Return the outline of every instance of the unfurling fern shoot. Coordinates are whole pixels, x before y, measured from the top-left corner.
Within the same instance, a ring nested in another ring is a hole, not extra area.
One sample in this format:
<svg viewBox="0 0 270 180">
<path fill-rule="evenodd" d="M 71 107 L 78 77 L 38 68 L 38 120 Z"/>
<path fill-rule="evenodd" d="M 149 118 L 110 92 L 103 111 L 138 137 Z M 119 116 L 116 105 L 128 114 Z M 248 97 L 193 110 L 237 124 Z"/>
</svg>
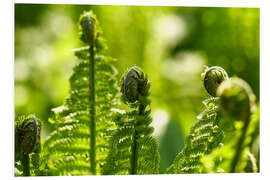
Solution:
<svg viewBox="0 0 270 180">
<path fill-rule="evenodd" d="M 184 147 L 180 153 L 176 157 L 172 165 L 168 169 L 168 173 L 173 173 L 177 174 L 182 173 L 202 173 L 202 168 L 200 160 L 202 156 L 209 153 L 214 149 L 222 145 L 224 134 L 223 130 L 219 126 L 220 119 L 219 104 L 219 99 L 216 94 L 217 89 L 222 82 L 229 78 L 226 72 L 223 68 L 216 66 L 207 68 L 202 75 L 204 86 L 206 90 L 212 97 L 202 102 L 205 106 L 205 110 L 196 118 L 198 119 L 195 123 L 191 128 L 189 133 L 186 138 Z"/>
<path fill-rule="evenodd" d="M 237 142 L 235 146 L 235 153 L 231 162 L 230 171 L 231 172 L 235 172 L 238 163 L 241 159 L 241 154 L 243 151 L 245 143 L 244 144 L 247 133 L 248 127 L 250 123 L 252 113 L 255 112 L 256 105 L 255 104 L 255 96 L 252 91 L 249 85 L 243 80 L 235 77 L 223 82 L 218 89 L 217 93 L 221 100 L 221 106 L 230 116 L 234 118 L 232 121 L 241 121 L 240 123 L 244 125 L 237 129 L 241 132 L 238 138 Z"/>
<path fill-rule="evenodd" d="M 135 66 L 127 71 L 122 78 L 121 85 L 122 101 L 135 110 L 127 111 L 117 111 L 114 120 L 117 126 L 110 141 L 110 151 L 103 169 L 103 174 L 157 174 L 159 167 L 159 159 L 158 146 L 156 140 L 150 135 L 153 131 L 153 128 L 149 126 L 152 121 L 150 114 L 150 100 L 148 99 L 150 86 L 150 82 L 144 72 L 139 67 Z"/>
<path fill-rule="evenodd" d="M 37 119 L 34 115 L 31 115 L 27 116 L 22 116 L 15 120 L 15 166 L 18 170 L 22 170 L 23 172 L 22 176 L 30 176 L 30 154 L 37 153 L 41 152 L 40 151 L 40 124 Z M 39 167 L 35 167 L 33 168 L 37 168 Z"/>
<path fill-rule="evenodd" d="M 234 77 L 221 83 L 217 90 L 217 94 L 220 98 L 220 105 L 222 118 L 220 122 L 220 127 L 225 131 L 227 136 L 224 140 L 224 145 L 221 147 L 216 149 L 208 155 L 202 158 L 202 163 L 204 168 L 204 172 L 257 172 L 258 169 L 255 156 L 252 153 L 252 146 L 258 134 L 258 130 L 257 128 L 259 121 L 258 113 L 255 102 L 255 96 L 252 91 L 249 85 L 243 80 L 236 77 Z"/>
<path fill-rule="evenodd" d="M 97 20 L 95 16 L 92 12 L 86 12 L 81 15 L 79 23 L 80 37 L 83 42 L 87 46 L 74 50 L 79 62 L 73 69 L 73 73 L 70 79 L 70 94 L 63 106 L 54 109 L 56 115 L 55 122 L 56 130 L 51 133 L 44 144 L 44 149 L 48 151 L 47 155 L 49 159 L 48 163 L 51 174 L 58 175 L 69 175 L 100 174 L 100 169 L 103 164 L 108 151 L 108 139 L 110 135 L 110 129 L 114 128 L 114 124 L 111 120 L 111 108 L 115 106 L 116 100 L 117 86 L 116 79 L 117 71 L 112 65 L 113 59 L 104 55 L 100 54 L 105 47 L 104 41 L 101 37 L 101 31 Z"/>
</svg>

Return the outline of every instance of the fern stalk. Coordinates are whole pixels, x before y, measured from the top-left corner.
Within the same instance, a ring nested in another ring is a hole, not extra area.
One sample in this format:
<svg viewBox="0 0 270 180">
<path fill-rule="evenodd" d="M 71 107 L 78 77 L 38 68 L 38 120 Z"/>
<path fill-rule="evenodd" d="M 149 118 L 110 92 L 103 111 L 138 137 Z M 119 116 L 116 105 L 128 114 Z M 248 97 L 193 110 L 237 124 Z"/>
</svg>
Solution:
<svg viewBox="0 0 270 180">
<path fill-rule="evenodd" d="M 89 49 L 90 53 L 89 73 L 89 88 L 90 90 L 89 94 L 90 108 L 89 112 L 91 121 L 90 128 L 90 133 L 91 131 L 90 138 L 90 156 L 91 166 L 91 170 L 94 175 L 96 174 L 96 131 L 95 112 L 95 75 L 94 77 L 95 72 L 94 65 L 95 67 L 94 56 L 94 47 L 92 44 Z"/>
<path fill-rule="evenodd" d="M 132 147 L 131 162 L 131 169 L 130 174 L 136 174 L 137 170 L 136 172 L 137 166 L 137 132 L 135 129 L 133 136 L 133 143 L 131 149 Z"/>
<path fill-rule="evenodd" d="M 133 136 L 133 143 L 131 148 L 132 150 L 131 159 L 130 164 L 131 162 L 131 169 L 130 174 L 136 174 L 137 170 L 136 172 L 137 166 L 137 132 L 135 129 Z"/>
<path fill-rule="evenodd" d="M 30 164 L 29 155 L 27 154 L 23 154 L 22 157 L 23 172 L 23 175 L 26 176 L 30 176 Z"/>
<path fill-rule="evenodd" d="M 249 116 L 245 121 L 244 126 L 242 129 L 240 138 L 239 139 L 237 145 L 237 149 L 235 154 L 231 163 L 231 168 L 230 172 L 233 173 L 234 173 L 238 162 L 241 156 L 241 153 L 243 149 L 243 145 L 245 140 L 247 130 L 249 125 L 250 120 Z"/>
<path fill-rule="evenodd" d="M 137 130 L 136 125 L 135 123 L 135 128 L 133 136 L 132 154 L 131 157 L 131 170 L 130 174 L 137 174 L 137 155 L 138 157 L 137 148 L 137 138 L 138 134 Z M 142 104 L 140 104 L 139 107 L 139 116 L 142 116 L 144 114 L 146 106 Z"/>
</svg>

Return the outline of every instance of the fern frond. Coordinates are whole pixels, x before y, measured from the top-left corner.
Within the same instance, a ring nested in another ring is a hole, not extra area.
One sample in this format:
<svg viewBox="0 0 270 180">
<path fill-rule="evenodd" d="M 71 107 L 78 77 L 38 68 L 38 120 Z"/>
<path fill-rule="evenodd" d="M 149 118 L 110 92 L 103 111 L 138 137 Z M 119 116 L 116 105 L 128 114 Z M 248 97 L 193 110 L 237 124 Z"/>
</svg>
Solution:
<svg viewBox="0 0 270 180">
<path fill-rule="evenodd" d="M 210 153 L 214 149 L 221 145 L 222 145 L 222 141 L 224 137 L 224 132 L 220 129 L 219 125 L 219 108 L 218 106 L 219 102 L 219 98 L 210 98 L 204 101 L 205 109 L 197 118 L 198 119 L 195 123 L 191 128 L 190 132 L 187 136 L 185 141 L 185 145 L 181 152 L 177 155 L 173 163 L 167 171 L 169 173 L 173 173 L 177 174 L 182 173 L 198 173 L 202 172 L 200 158 L 206 154 Z"/>
<path fill-rule="evenodd" d="M 220 102 L 219 97 L 217 97 L 217 90 L 220 84 L 224 81 L 229 78 L 226 72 L 223 68 L 216 66 L 208 68 L 207 66 L 202 75 L 203 82 L 205 89 L 212 97 L 203 101 L 204 106 L 205 104 L 205 110 L 196 118 L 198 119 L 195 123 L 191 128 L 189 133 L 186 138 L 184 147 L 180 153 L 176 157 L 173 163 L 167 170 L 168 173 L 202 173 L 202 165 L 200 160 L 203 156 L 212 152 L 216 148 L 222 145 L 222 142 L 224 138 L 224 132 L 220 125 L 220 110 L 219 106 Z"/>
<path fill-rule="evenodd" d="M 123 115 L 121 114 L 122 117 L 120 121 L 118 116 L 116 124 L 122 126 L 118 128 L 114 131 L 111 139 L 110 146 L 110 153 L 106 159 L 106 163 L 103 168 L 103 174 L 109 174 L 113 175 L 122 174 L 157 174 L 159 169 L 159 160 L 158 145 L 155 139 L 149 135 L 153 132 L 153 128 L 148 126 L 151 123 L 149 115 L 150 111 L 146 111 L 146 116 L 142 115 L 138 115 L 136 111 L 128 111 Z M 136 141 L 136 145 L 134 145 L 134 141 Z M 134 135 L 136 131 L 136 138 Z"/>
<path fill-rule="evenodd" d="M 248 84 L 244 81 L 236 77 L 234 77 L 229 80 L 223 82 L 218 89 L 218 94 L 221 99 L 221 103 L 223 111 L 223 116 L 227 117 L 230 121 L 227 120 L 226 123 L 231 123 L 235 129 L 233 134 L 233 138 L 229 137 L 224 140 L 224 147 L 219 148 L 210 155 L 202 159 L 203 164 L 206 172 L 212 172 L 218 169 L 222 172 L 256 172 L 257 170 L 256 157 L 250 152 L 252 151 L 251 147 L 254 142 L 255 137 L 258 135 L 258 132 L 256 124 L 258 125 L 259 121 L 257 114 L 258 112 L 255 105 L 255 96 L 252 91 Z M 206 163 L 216 160 L 214 159 L 219 159 L 218 163 Z"/>
<path fill-rule="evenodd" d="M 117 84 L 116 81 L 117 70 L 113 67 L 112 62 L 116 60 L 101 54 L 104 47 L 104 41 L 101 37 L 101 31 L 97 20 L 95 16 L 92 12 L 86 12 L 80 16 L 80 29 L 81 39 L 87 46 L 73 50 L 78 60 L 77 64 L 73 69 L 73 73 L 69 79 L 70 85 L 70 95 L 66 99 L 63 106 L 55 109 L 55 129 L 48 137 L 44 143 L 44 150 L 48 165 L 51 174 L 58 175 L 71 175 L 100 174 L 100 168 L 104 161 L 108 151 L 108 139 L 111 134 L 110 130 L 115 126 L 111 119 L 112 114 L 111 109 L 116 103 Z"/>
<path fill-rule="evenodd" d="M 169 173 L 187 173 L 218 172 L 247 172 L 247 169 L 256 170 L 256 160 L 250 152 L 250 146 L 255 139 L 257 130 L 250 130 L 249 126 L 251 119 L 251 114 L 255 112 L 255 97 L 251 89 L 247 83 L 240 79 L 235 77 L 229 79 L 228 75 L 224 69 L 214 66 L 216 67 L 207 68 L 203 75 L 204 86 L 209 94 L 213 96 L 218 96 L 215 98 L 211 98 L 205 103 L 206 109 L 203 113 L 198 116 L 198 121 L 192 126 L 191 130 L 186 139 L 185 145 L 182 151 L 177 156 L 174 162 L 168 170 Z M 246 137 L 251 136 L 250 139 Z"/>
<path fill-rule="evenodd" d="M 155 139 L 149 135 L 153 132 L 153 128 L 149 126 L 153 119 L 150 116 L 151 111 L 145 108 L 151 103 L 148 99 L 150 84 L 146 76 L 141 69 L 135 66 L 136 67 L 131 68 L 122 79 L 122 87 L 121 91 L 124 95 L 122 97 L 125 103 L 131 107 L 137 109 L 128 111 L 116 111 L 115 114 L 114 121 L 118 128 L 113 131 L 113 134 L 110 140 L 110 151 L 105 164 L 102 169 L 103 174 L 111 175 L 124 174 L 157 174 L 159 170 L 159 160 L 158 145 Z"/>
</svg>

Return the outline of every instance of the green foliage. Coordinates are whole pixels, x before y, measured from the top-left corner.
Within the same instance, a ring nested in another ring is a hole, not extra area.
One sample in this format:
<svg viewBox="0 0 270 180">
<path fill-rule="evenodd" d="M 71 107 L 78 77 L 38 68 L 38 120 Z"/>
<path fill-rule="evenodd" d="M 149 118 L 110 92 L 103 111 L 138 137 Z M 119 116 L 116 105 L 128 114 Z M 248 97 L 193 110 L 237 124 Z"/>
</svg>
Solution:
<svg viewBox="0 0 270 180">
<path fill-rule="evenodd" d="M 66 99 L 63 106 L 54 109 L 55 114 L 55 118 L 50 121 L 54 123 L 55 129 L 48 137 L 44 143 L 44 164 L 48 164 L 49 174 L 56 175 L 73 175 L 100 174 L 100 168 L 103 164 L 108 151 L 108 139 L 112 129 L 115 125 L 111 120 L 111 108 L 115 106 L 117 89 L 116 78 L 117 71 L 112 65 L 113 59 L 104 55 L 100 54 L 105 47 L 103 40 L 100 36 L 101 32 L 98 22 L 92 12 L 85 12 L 80 19 L 80 31 L 81 39 L 85 42 L 87 46 L 74 50 L 79 62 L 73 69 L 73 73 L 70 79 L 70 95 Z"/>
<path fill-rule="evenodd" d="M 240 136 L 242 131 L 243 126 L 243 122 L 237 121 L 233 124 L 236 129 L 233 133 L 224 140 L 224 144 L 216 149 L 208 155 L 202 157 L 201 161 L 203 168 L 203 173 L 222 173 L 231 171 L 231 164 L 235 154 Z M 255 111 L 252 113 L 249 128 L 246 134 L 244 142 L 242 146 L 242 152 L 238 160 L 238 164 L 236 167 L 235 172 L 259 172 L 259 156 L 258 151 L 259 146 L 257 141 L 258 136 L 259 114 L 259 107 L 257 107 Z M 231 116 L 227 116 L 228 120 L 232 118 Z"/>
<path fill-rule="evenodd" d="M 109 54 L 120 59 L 115 65 L 120 71 L 125 67 L 135 64 L 150 72 L 149 79 L 154 82 L 151 88 L 153 92 L 151 106 L 146 102 L 145 112 L 149 115 L 139 115 L 140 105 L 145 99 L 140 97 L 136 90 L 138 85 L 134 80 L 124 86 L 131 86 L 123 100 L 134 110 L 128 111 L 115 110 L 115 118 L 110 110 L 114 105 L 116 101 L 114 92 L 111 98 L 109 93 L 99 91 L 97 83 L 104 83 L 110 90 L 117 93 L 115 81 L 108 85 L 110 75 L 106 72 L 98 69 L 98 61 L 90 61 L 94 58 L 108 63 L 110 67 L 104 69 L 115 69 L 110 65 L 114 60 L 108 57 L 103 57 L 105 45 L 102 39 L 99 26 L 94 14 L 80 16 L 81 39 L 86 46 L 75 50 L 75 54 L 79 59 L 70 79 L 70 94 L 63 106 L 54 109 L 56 117 L 48 119 L 51 123 L 47 122 L 51 108 L 59 104 L 67 93 L 66 75 L 70 73 L 72 54 L 67 51 L 79 42 L 74 33 L 74 23 L 77 19 L 78 13 L 90 6 L 50 5 L 30 5 L 16 4 L 15 23 L 15 109 L 16 117 L 27 112 L 36 112 L 45 124 L 45 129 L 43 137 L 47 138 L 41 153 L 30 153 L 28 157 L 31 175 L 69 175 L 102 174 L 105 170 L 109 174 L 133 174 L 136 168 L 136 149 L 134 145 L 135 133 L 136 122 L 145 123 L 144 128 L 152 131 L 147 118 L 150 118 L 150 106 L 154 113 L 160 110 L 166 112 L 169 123 L 178 128 L 165 128 L 164 134 L 158 135 L 161 157 L 161 172 L 165 171 L 175 154 L 170 144 L 178 144 L 181 148 L 184 144 L 183 140 L 194 120 L 195 113 L 199 110 L 202 93 L 198 75 L 201 71 L 202 64 L 217 64 L 227 69 L 230 74 L 236 74 L 249 82 L 259 100 L 259 9 L 249 8 L 204 8 L 97 6 L 89 7 L 97 13 L 110 47 Z M 200 115 L 206 117 L 202 123 L 199 115 L 193 135 L 200 137 L 198 141 L 205 145 L 189 143 L 201 152 L 197 168 L 189 172 L 231 172 L 232 161 L 235 157 L 237 147 L 243 147 L 238 157 L 238 161 L 235 172 L 254 172 L 259 171 L 259 112 L 251 114 L 252 118 L 249 123 L 246 133 L 242 133 L 245 121 L 243 117 L 250 116 L 247 111 L 240 108 L 246 105 L 247 101 L 240 103 L 236 101 L 238 90 L 223 99 L 219 98 L 210 98 L 205 104 L 205 111 Z M 223 137 L 217 146 L 211 150 L 211 138 L 204 142 L 201 130 L 200 123 L 211 126 L 216 123 Z M 152 174 L 155 165 L 157 171 L 159 165 L 153 162 L 158 160 L 156 154 L 152 159 L 145 154 L 143 158 L 143 164 L 154 163 L 138 173 Z M 210 81 L 210 86 L 215 87 L 209 91 L 209 86 L 205 86 L 207 92 L 215 96 L 217 88 L 220 84 L 220 78 L 215 78 L 216 73 L 210 78 L 218 82 Z M 126 140 L 129 154 L 127 158 L 121 158 L 121 151 L 114 153 L 110 146 L 116 151 L 123 146 L 121 144 L 126 138 L 132 140 Z M 131 80 L 145 79 L 136 67 L 130 73 Z M 22 176 L 23 166 L 20 159 L 16 164 L 15 173 Z M 154 142 L 143 142 L 150 146 L 152 155 L 157 152 L 155 140 L 149 135 Z M 98 99 L 109 95 L 111 99 L 102 104 L 98 104 Z M 95 157 L 99 158 L 103 149 L 105 160 L 97 161 Z M 104 78 L 107 82 L 98 79 L 103 72 L 108 75 Z M 237 145 L 242 134 L 245 140 L 241 146 Z M 182 159 L 191 164 L 193 155 Z M 98 142 L 104 142 L 104 149 L 98 147 Z M 172 173 L 178 173 L 176 168 L 171 166 Z M 106 106 L 109 110 L 104 111 L 100 108 Z M 128 135 L 119 129 L 127 129 Z M 115 133 L 120 132 L 118 141 Z M 109 151 L 112 160 L 107 156 Z M 120 164 L 124 164 L 122 170 Z M 103 129 L 100 134 L 99 128 Z M 113 74 L 117 71 L 112 70 Z M 179 166 L 183 165 L 181 161 Z"/>
<path fill-rule="evenodd" d="M 223 146 L 220 147 L 216 149 L 211 153 L 201 158 L 202 170 L 203 173 L 226 173 L 231 172 L 231 164 L 234 157 L 234 155 L 236 148 L 236 143 L 238 139 L 234 140 L 235 139 L 231 139 L 231 141 L 226 141 Z M 254 155 L 249 151 L 248 147 L 244 147 L 246 148 L 243 148 L 242 152 L 239 158 L 238 159 L 238 164 L 235 170 L 235 172 L 242 172 L 240 173 L 249 172 L 258 172 L 257 161 Z M 239 134 L 236 134 L 236 137 L 239 137 Z"/>
<path fill-rule="evenodd" d="M 72 68 L 75 63 L 74 56 L 70 49 L 81 46 L 81 42 L 78 38 L 76 24 L 82 11 L 91 9 L 95 12 L 102 27 L 104 37 L 107 41 L 109 48 L 106 53 L 117 59 L 117 63 L 113 63 L 121 75 L 126 67 L 138 65 L 148 73 L 148 77 L 153 82 L 151 86 L 151 107 L 153 118 L 162 110 L 167 115 L 169 126 L 165 125 L 164 132 L 155 135 L 159 141 L 160 161 L 160 173 L 164 173 L 166 169 L 174 159 L 175 155 L 184 145 L 184 140 L 196 118 L 196 114 L 201 110 L 201 102 L 205 97 L 199 74 L 203 71 L 203 64 L 221 66 L 231 75 L 235 74 L 248 82 L 256 95 L 259 102 L 260 83 L 259 79 L 260 45 L 260 8 L 190 7 L 148 6 L 114 6 L 55 4 L 15 4 L 14 10 L 15 36 L 14 42 L 15 90 L 15 117 L 33 112 L 41 119 L 43 126 L 42 142 L 55 127 L 47 121 L 52 115 L 51 109 L 62 104 L 64 97 L 68 96 L 69 86 L 67 79 L 72 74 Z"/>
<path fill-rule="evenodd" d="M 218 103 L 219 105 L 219 98 L 209 98 L 203 102 L 205 106 L 205 110 L 197 117 L 198 120 L 193 125 L 189 133 L 186 138 L 185 145 L 183 149 L 176 157 L 173 163 L 168 170 L 168 173 L 198 173 L 202 172 L 200 158 L 206 154 L 208 154 L 214 149 L 221 145 L 224 137 L 224 132 L 219 126 L 220 117 L 219 108 Z"/>
<path fill-rule="evenodd" d="M 118 174 L 157 174 L 159 171 L 159 158 L 158 145 L 155 139 L 151 135 L 153 128 L 149 126 L 152 121 L 150 114 L 151 110 L 146 110 L 147 106 L 150 106 L 150 100 L 148 99 L 149 93 L 150 83 L 147 78 L 147 77 L 139 67 L 133 66 L 122 78 L 121 90 L 123 102 L 135 110 L 125 111 L 115 111 L 115 116 L 114 121 L 118 127 L 113 131 L 113 135 L 110 141 L 110 151 L 103 169 L 103 174 L 117 175 Z"/>
</svg>

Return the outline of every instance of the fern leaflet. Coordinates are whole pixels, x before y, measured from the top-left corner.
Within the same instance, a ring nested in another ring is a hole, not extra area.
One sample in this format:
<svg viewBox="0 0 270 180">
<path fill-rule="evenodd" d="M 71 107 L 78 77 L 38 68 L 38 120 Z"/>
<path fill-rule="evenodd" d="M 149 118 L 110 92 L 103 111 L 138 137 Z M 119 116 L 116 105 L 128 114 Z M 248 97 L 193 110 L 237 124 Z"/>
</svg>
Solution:
<svg viewBox="0 0 270 180">
<path fill-rule="evenodd" d="M 204 155 L 209 153 L 218 146 L 222 145 L 222 141 L 224 137 L 224 132 L 220 128 L 218 124 L 220 119 L 219 116 L 219 110 L 218 106 L 219 98 L 211 98 L 204 101 L 205 109 L 197 118 L 198 120 L 192 127 L 189 134 L 187 135 L 184 148 L 182 150 L 176 157 L 173 163 L 168 170 L 168 173 L 197 173 L 202 172 L 200 158 Z"/>
</svg>

